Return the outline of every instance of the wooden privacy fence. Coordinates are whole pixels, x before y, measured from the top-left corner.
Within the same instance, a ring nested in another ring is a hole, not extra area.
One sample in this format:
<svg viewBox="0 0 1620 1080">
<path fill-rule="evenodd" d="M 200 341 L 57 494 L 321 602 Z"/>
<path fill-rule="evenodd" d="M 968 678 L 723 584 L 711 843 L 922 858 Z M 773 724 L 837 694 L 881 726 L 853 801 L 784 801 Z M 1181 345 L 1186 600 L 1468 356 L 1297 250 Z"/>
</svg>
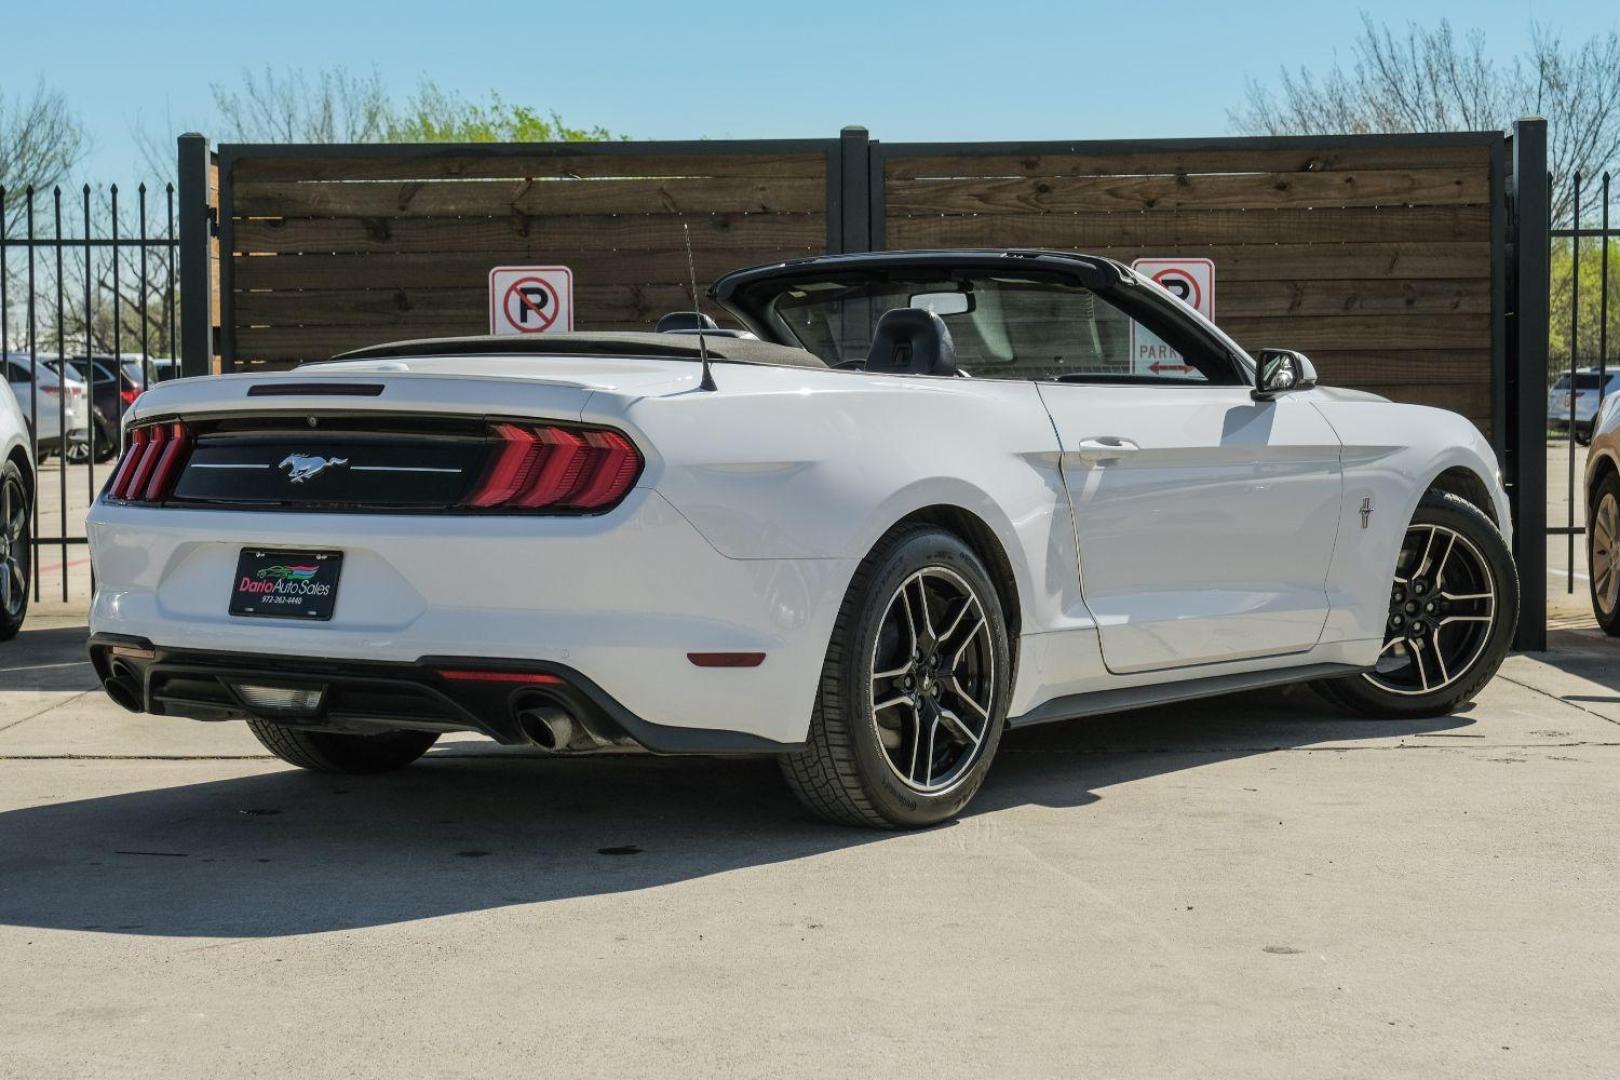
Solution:
<svg viewBox="0 0 1620 1080">
<path fill-rule="evenodd" d="M 1215 320 L 1250 352 L 1266 346 L 1297 348 L 1310 354 L 1324 381 L 1461 412 L 1489 434 L 1494 424 L 1492 386 L 1499 373 L 1504 281 L 1496 255 L 1505 230 L 1503 137 L 1495 133 L 1407 138 L 1187 142 L 965 147 L 874 145 L 874 189 L 881 185 L 875 230 L 887 248 L 1032 246 L 1090 251 L 1128 262 L 1142 256 L 1200 256 L 1215 262 Z"/>
<path fill-rule="evenodd" d="M 860 127 L 823 140 L 382 146 L 222 146 L 212 158 L 201 135 L 180 137 L 181 336 L 187 373 L 279 367 L 390 339 L 487 332 L 489 269 L 500 264 L 562 264 L 573 270 L 576 329 L 650 328 L 659 315 L 688 304 L 687 227 L 700 290 L 727 269 L 828 252 L 972 246 L 1074 249 L 1116 257 L 1206 257 L 1215 263 L 1215 319 L 1245 347 L 1286 346 L 1309 352 L 1325 381 L 1457 411 L 1473 420 L 1496 446 L 1514 507 L 1525 610 L 1542 610 L 1547 300 L 1546 122 L 1532 118 L 1505 133 L 1097 142 L 895 144 L 872 141 Z M 1520 633 L 1520 647 L 1539 647 L 1545 624 L 1532 618 Z"/>
<path fill-rule="evenodd" d="M 231 255 L 224 290 L 224 356 L 236 366 L 281 366 L 388 339 L 487 332 L 489 270 L 499 264 L 560 264 L 574 272 L 576 329 L 648 329 L 662 313 L 690 306 L 687 229 L 697 276 L 704 283 L 728 269 L 829 251 L 830 180 L 837 139 L 758 144 L 567 144 L 551 147 L 222 148 L 221 235 Z"/>
</svg>

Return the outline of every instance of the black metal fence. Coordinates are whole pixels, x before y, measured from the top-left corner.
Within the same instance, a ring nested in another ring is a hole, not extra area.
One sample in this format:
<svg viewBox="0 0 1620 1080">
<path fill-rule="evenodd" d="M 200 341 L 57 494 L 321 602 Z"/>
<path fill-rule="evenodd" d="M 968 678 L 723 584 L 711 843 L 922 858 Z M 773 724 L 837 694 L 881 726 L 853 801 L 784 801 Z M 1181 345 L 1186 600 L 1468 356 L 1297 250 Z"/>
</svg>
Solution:
<svg viewBox="0 0 1620 1080">
<path fill-rule="evenodd" d="M 1586 498 L 1580 448 L 1589 442 L 1603 401 L 1610 391 L 1609 331 L 1611 254 L 1620 241 L 1620 229 L 1611 228 L 1611 175 L 1605 171 L 1593 191 L 1587 190 L 1590 182 L 1577 173 L 1572 177 L 1572 208 L 1569 225 L 1549 230 L 1549 261 L 1554 269 L 1551 286 L 1555 335 L 1567 329 L 1568 337 L 1553 350 L 1554 358 L 1563 362 L 1549 365 L 1548 432 L 1567 436 L 1566 505 L 1563 523 L 1549 524 L 1547 534 L 1566 538 L 1565 590 L 1574 593 L 1577 580 L 1586 577 L 1577 567 L 1576 538 L 1586 532 Z M 1598 202 L 1598 223 L 1583 224 L 1583 199 L 1589 207 L 1594 194 Z M 1596 297 L 1590 296 L 1591 273 L 1595 268 L 1597 280 Z M 1594 257 L 1587 241 L 1596 241 L 1597 249 Z M 1583 256 L 1597 265 L 1583 267 Z"/>
<path fill-rule="evenodd" d="M 178 335 L 176 192 L 173 183 L 156 192 L 141 183 L 131 200 L 114 185 L 84 185 L 75 192 L 57 186 L 48 191 L 0 189 L 0 348 L 7 379 L 24 409 L 36 472 L 29 582 L 36 600 L 42 599 L 44 571 L 59 569 L 61 600 L 69 601 L 71 551 L 87 543 L 81 517 L 120 450 L 122 412 L 140 388 L 170 373 Z M 76 503 L 81 484 L 85 502 Z"/>
</svg>

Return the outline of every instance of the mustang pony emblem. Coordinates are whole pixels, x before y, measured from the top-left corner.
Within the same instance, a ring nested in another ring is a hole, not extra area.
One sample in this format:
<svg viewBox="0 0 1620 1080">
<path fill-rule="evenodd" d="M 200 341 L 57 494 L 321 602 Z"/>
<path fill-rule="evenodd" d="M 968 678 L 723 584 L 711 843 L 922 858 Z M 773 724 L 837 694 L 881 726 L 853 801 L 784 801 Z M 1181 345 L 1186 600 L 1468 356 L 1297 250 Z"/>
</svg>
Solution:
<svg viewBox="0 0 1620 1080">
<path fill-rule="evenodd" d="M 287 455 L 277 468 L 289 469 L 288 479 L 294 483 L 299 483 L 328 469 L 346 465 L 349 459 L 341 458 L 328 458 L 310 455 L 294 454 Z"/>
</svg>

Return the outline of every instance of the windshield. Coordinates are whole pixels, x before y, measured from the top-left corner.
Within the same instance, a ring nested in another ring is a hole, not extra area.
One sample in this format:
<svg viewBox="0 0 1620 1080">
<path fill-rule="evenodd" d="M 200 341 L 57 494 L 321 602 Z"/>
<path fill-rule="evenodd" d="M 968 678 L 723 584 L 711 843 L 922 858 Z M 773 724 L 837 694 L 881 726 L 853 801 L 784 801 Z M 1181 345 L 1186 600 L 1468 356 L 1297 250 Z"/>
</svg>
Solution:
<svg viewBox="0 0 1620 1080">
<path fill-rule="evenodd" d="M 884 312 L 897 308 L 925 308 L 940 316 L 951 334 L 959 370 L 978 378 L 1079 380 L 1237 382 L 1230 358 L 1219 353 L 1206 339 L 1142 303 L 1133 314 L 1088 287 L 1054 276 L 949 275 L 934 278 L 862 280 L 845 275 L 833 281 L 793 281 L 763 306 L 773 337 L 802 346 L 832 366 L 858 367 L 866 360 L 876 322 Z"/>
<path fill-rule="evenodd" d="M 1576 389 L 1581 390 L 1595 390 L 1605 383 L 1596 372 L 1583 372 L 1576 372 Z M 1570 386 L 1570 375 L 1566 373 L 1559 377 L 1555 385 L 1555 390 L 1568 390 Z M 1611 372 L 1606 375 L 1607 386 L 1611 389 L 1615 388 L 1620 382 L 1620 372 Z"/>
</svg>

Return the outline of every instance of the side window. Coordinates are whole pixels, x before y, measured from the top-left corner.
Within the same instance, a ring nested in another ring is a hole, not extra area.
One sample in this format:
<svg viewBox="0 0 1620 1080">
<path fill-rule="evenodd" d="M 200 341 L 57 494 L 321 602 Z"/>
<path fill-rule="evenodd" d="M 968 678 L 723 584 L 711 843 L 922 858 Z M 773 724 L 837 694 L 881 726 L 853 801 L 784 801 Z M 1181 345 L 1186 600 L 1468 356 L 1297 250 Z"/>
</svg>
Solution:
<svg viewBox="0 0 1620 1080">
<path fill-rule="evenodd" d="M 976 309 L 946 319 L 956 345 L 959 363 L 976 377 L 1047 380 L 1208 382 L 1209 378 L 1200 367 L 1139 322 L 1088 289 L 1046 287 L 1025 289 L 1014 287 L 978 291 Z"/>
<path fill-rule="evenodd" d="M 5 366 L 6 370 L 6 378 L 9 383 L 26 383 L 30 381 L 26 370 L 21 366 L 11 361 L 7 361 Z"/>
</svg>

